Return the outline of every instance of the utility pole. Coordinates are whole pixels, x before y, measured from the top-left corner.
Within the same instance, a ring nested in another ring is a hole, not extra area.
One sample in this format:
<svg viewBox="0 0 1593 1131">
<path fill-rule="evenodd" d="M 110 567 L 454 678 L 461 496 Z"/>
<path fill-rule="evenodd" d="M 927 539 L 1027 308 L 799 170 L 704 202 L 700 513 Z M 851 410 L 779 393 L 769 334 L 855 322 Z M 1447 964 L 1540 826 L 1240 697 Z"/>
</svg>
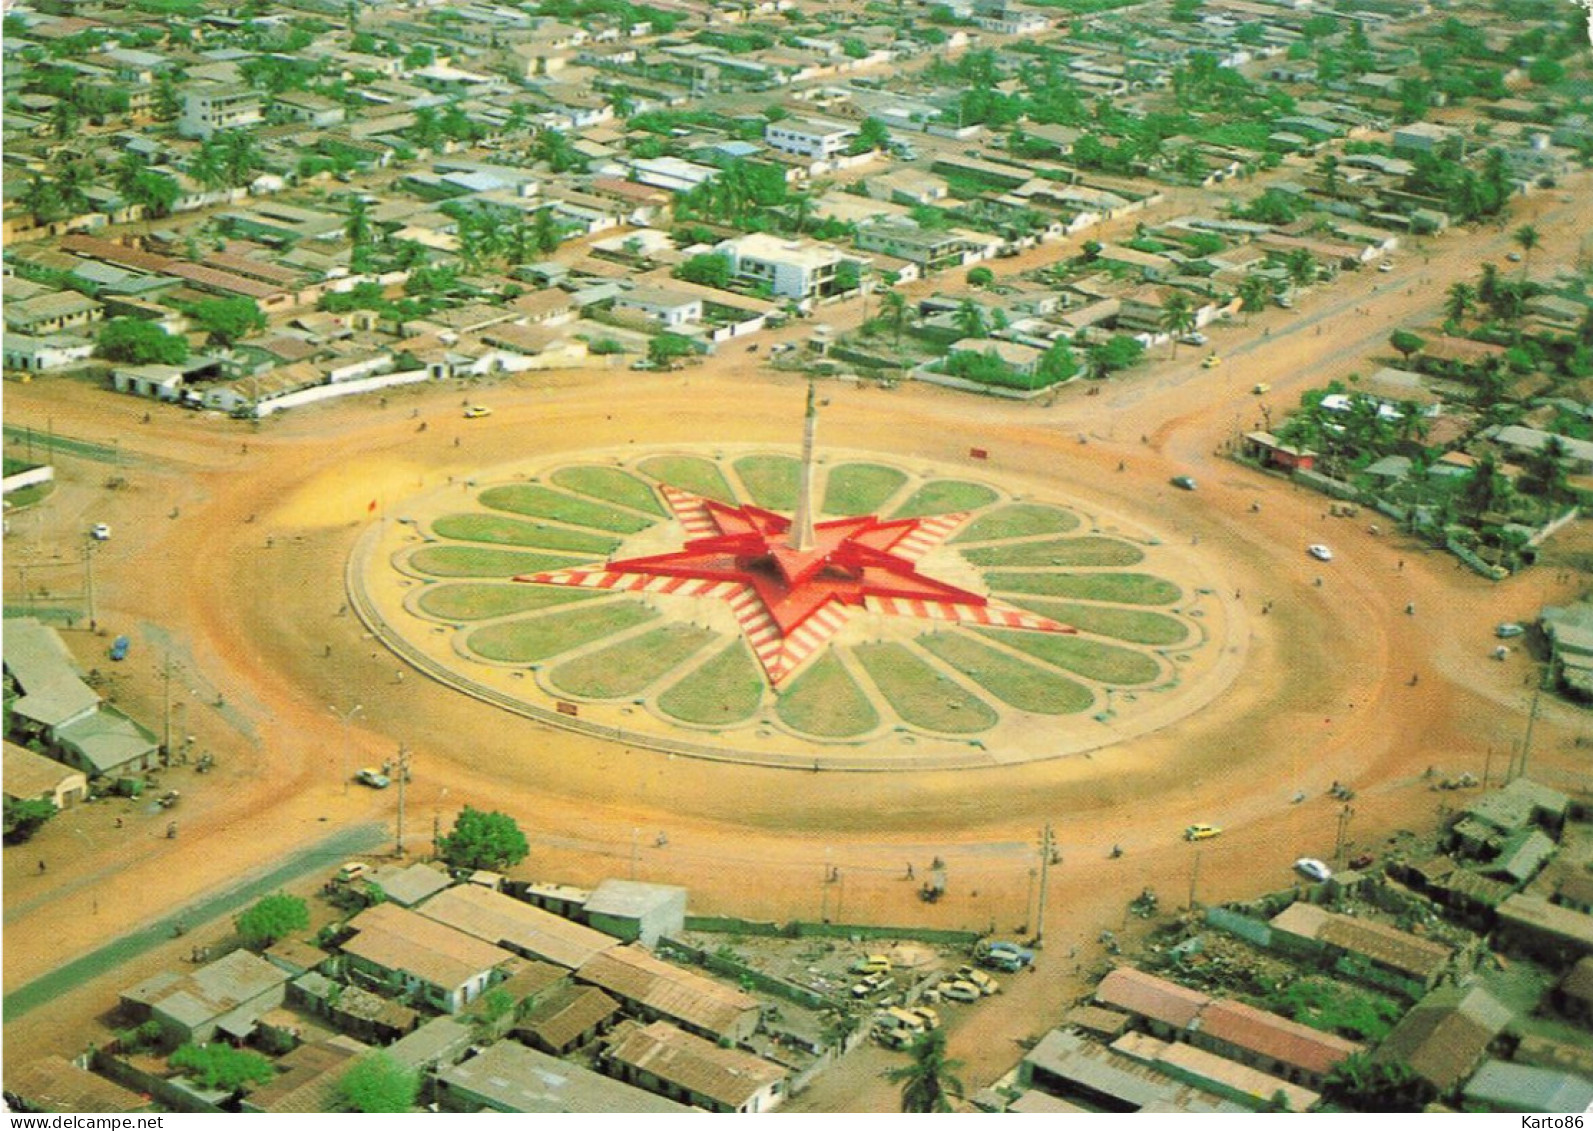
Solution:
<svg viewBox="0 0 1593 1131">
<path fill-rule="evenodd" d="M 83 546 L 83 553 L 85 572 L 85 592 L 88 616 L 92 630 L 96 623 L 96 617 L 94 599 L 92 564 L 93 554 L 93 544 L 92 540 L 85 538 Z"/>
<path fill-rule="evenodd" d="M 633 827 L 630 869 L 630 879 L 635 880 L 637 875 L 639 848 L 639 827 Z"/>
<path fill-rule="evenodd" d="M 404 840 L 405 805 L 411 755 L 407 747 L 400 745 L 396 761 L 398 789 L 397 841 L 395 855 L 401 858 L 405 855 Z"/>
<path fill-rule="evenodd" d="M 1522 777 L 1526 775 L 1528 759 L 1534 726 L 1538 711 L 1541 694 L 1541 678 L 1539 686 L 1535 689 L 1527 722 L 1521 750 L 1520 768 L 1517 777 Z"/>
<path fill-rule="evenodd" d="M 164 756 L 168 764 L 171 757 L 172 746 L 171 725 L 171 686 L 172 664 L 169 647 L 162 665 L 163 687 L 163 703 L 164 737 L 163 742 Z"/>
<path fill-rule="evenodd" d="M 1043 938 L 1048 888 L 1048 873 L 1053 851 L 1053 827 L 1048 821 L 1043 828 L 1040 849 L 1040 873 L 1039 894 L 1035 927 L 1033 935 L 1033 945 L 1039 949 L 1043 944 Z"/>
<path fill-rule="evenodd" d="M 1347 831 L 1350 821 L 1354 814 L 1353 807 L 1346 803 L 1341 809 L 1338 815 L 1335 854 L 1336 863 L 1342 863 L 1345 855 L 1347 840 Z"/>
<path fill-rule="evenodd" d="M 1194 856 L 1190 884 L 1188 902 L 1188 909 L 1193 910 L 1196 905 L 1201 856 L 1203 851 L 1197 847 Z"/>
</svg>

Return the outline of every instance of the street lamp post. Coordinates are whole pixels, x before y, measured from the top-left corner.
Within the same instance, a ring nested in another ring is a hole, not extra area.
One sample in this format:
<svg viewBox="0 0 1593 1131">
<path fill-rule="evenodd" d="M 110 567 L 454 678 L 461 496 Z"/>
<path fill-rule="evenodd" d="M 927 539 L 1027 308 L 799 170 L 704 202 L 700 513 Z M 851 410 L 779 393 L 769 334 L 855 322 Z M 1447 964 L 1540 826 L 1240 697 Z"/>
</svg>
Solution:
<svg viewBox="0 0 1593 1131">
<path fill-rule="evenodd" d="M 347 772 L 347 766 L 349 747 L 349 728 L 352 718 L 361 712 L 362 708 L 361 704 L 355 704 L 346 712 L 340 712 L 335 706 L 329 705 L 327 710 L 342 722 L 343 738 L 341 753 L 341 764 L 342 792 L 346 796 L 348 789 L 349 776 Z"/>
</svg>

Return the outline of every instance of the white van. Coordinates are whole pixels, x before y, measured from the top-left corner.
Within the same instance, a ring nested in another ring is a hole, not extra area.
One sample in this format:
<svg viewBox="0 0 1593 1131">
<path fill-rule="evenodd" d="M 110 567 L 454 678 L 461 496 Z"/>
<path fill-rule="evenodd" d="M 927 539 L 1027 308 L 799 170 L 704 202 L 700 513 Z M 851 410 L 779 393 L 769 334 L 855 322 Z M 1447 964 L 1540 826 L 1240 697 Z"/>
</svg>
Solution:
<svg viewBox="0 0 1593 1131">
<path fill-rule="evenodd" d="M 925 1019 L 913 1012 L 897 1007 L 880 1010 L 875 1016 L 874 1034 L 888 1048 L 907 1048 L 925 1031 Z"/>
</svg>

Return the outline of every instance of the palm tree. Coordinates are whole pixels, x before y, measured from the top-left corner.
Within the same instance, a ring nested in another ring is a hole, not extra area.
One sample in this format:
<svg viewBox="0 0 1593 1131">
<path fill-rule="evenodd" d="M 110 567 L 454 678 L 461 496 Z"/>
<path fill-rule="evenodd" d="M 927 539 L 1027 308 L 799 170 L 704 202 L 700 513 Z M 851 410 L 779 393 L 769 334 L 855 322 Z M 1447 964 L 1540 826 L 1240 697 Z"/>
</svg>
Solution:
<svg viewBox="0 0 1593 1131">
<path fill-rule="evenodd" d="M 1522 248 L 1524 255 L 1522 274 L 1523 279 L 1527 277 L 1530 267 L 1531 254 L 1540 243 L 1540 234 L 1534 226 L 1527 224 L 1516 229 L 1511 238 Z"/>
<path fill-rule="evenodd" d="M 894 290 L 887 290 L 881 300 L 882 315 L 890 321 L 894 335 L 894 344 L 899 347 L 901 334 L 906 318 L 906 300 L 900 293 Z"/>
<path fill-rule="evenodd" d="M 964 338 L 983 338 L 988 336 L 988 329 L 982 309 L 970 299 L 963 299 L 955 314 L 955 326 Z"/>
<path fill-rule="evenodd" d="M 1458 281 L 1449 288 L 1446 309 L 1446 317 L 1457 324 L 1462 323 L 1471 310 L 1478 296 L 1476 288 L 1462 281 Z"/>
<path fill-rule="evenodd" d="M 1492 306 L 1496 299 L 1499 285 L 1498 268 L 1492 263 L 1484 263 L 1476 290 L 1477 299 L 1485 305 Z"/>
<path fill-rule="evenodd" d="M 1189 298 L 1181 292 L 1175 292 L 1163 301 L 1160 328 L 1169 332 L 1172 338 L 1172 356 L 1176 357 L 1176 350 L 1179 336 L 1192 330 L 1195 324 L 1195 316 Z"/>
<path fill-rule="evenodd" d="M 1338 160 L 1335 155 L 1329 154 L 1318 163 L 1318 171 L 1323 175 L 1325 182 L 1325 189 L 1328 196 L 1337 199 L 1340 183 Z"/>
<path fill-rule="evenodd" d="M 912 1062 L 907 1066 L 889 1071 L 886 1077 L 892 1082 L 901 1084 L 902 1112 L 907 1113 L 942 1113 L 952 1111 L 950 1098 L 962 1098 L 964 1091 L 962 1082 L 953 1073 L 962 1066 L 962 1062 L 945 1058 L 945 1030 L 935 1030 L 923 1035 L 911 1048 Z"/>
<path fill-rule="evenodd" d="M 1240 282 L 1238 289 L 1242 310 L 1246 315 L 1247 325 L 1251 314 L 1264 309 L 1272 291 L 1272 283 L 1263 276 L 1251 274 L 1244 277 Z"/>
<path fill-rule="evenodd" d="M 1297 286 L 1303 286 L 1316 280 L 1318 272 L 1316 262 L 1308 249 L 1297 248 L 1288 255 L 1286 262 L 1286 269 L 1292 282 Z"/>
</svg>

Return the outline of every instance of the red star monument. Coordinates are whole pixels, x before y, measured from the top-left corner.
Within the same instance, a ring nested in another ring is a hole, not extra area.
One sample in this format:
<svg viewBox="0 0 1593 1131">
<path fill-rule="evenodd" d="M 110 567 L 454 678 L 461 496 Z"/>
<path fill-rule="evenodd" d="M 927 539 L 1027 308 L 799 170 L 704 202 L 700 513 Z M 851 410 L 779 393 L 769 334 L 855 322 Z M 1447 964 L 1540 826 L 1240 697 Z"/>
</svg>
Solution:
<svg viewBox="0 0 1593 1131">
<path fill-rule="evenodd" d="M 518 582 L 726 599 L 772 684 L 778 685 L 839 631 L 854 610 L 947 622 L 1065 633 L 1077 630 L 919 573 L 916 562 L 966 520 L 966 512 L 886 521 L 873 516 L 845 518 L 814 524 L 812 499 L 813 457 L 817 412 L 810 385 L 797 511 L 792 518 L 752 505 L 731 506 L 664 486 L 661 491 L 688 536 L 680 551 L 610 562 L 604 569 L 567 569 L 520 576 Z"/>
</svg>

